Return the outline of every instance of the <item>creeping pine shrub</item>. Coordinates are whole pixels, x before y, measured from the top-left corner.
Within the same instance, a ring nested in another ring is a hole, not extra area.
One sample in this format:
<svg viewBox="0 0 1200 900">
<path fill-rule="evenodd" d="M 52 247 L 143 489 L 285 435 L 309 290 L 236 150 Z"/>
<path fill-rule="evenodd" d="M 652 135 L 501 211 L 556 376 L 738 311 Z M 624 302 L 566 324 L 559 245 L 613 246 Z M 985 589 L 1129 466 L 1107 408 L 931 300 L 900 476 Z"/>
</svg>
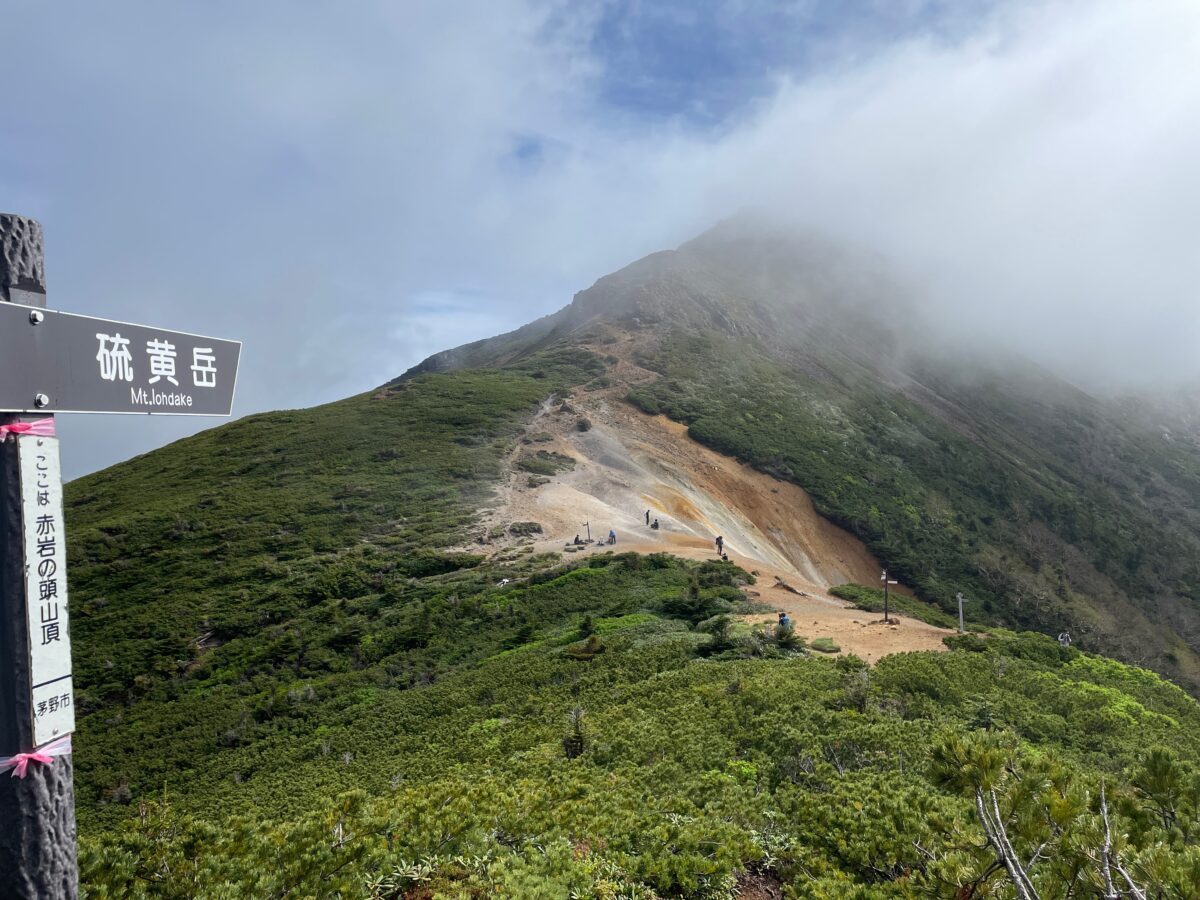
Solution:
<svg viewBox="0 0 1200 900">
<path fill-rule="evenodd" d="M 711 640 L 703 650 L 704 655 L 714 655 L 722 653 L 732 648 L 734 644 L 731 633 L 732 620 L 729 615 L 721 614 L 704 621 L 697 626 L 698 630 L 711 636 Z"/>
<path fill-rule="evenodd" d="M 595 631 L 595 625 L 592 615 L 589 613 L 584 615 L 581 621 L 578 634 L 580 639 L 584 639 L 592 635 Z"/>
<path fill-rule="evenodd" d="M 676 596 L 668 598 L 662 602 L 661 611 L 666 615 L 696 624 L 728 609 L 729 603 L 714 596 L 711 591 L 703 591 L 693 582 L 687 589 Z"/>
<path fill-rule="evenodd" d="M 791 652 L 803 649 L 804 645 L 804 639 L 798 636 L 792 626 L 776 625 L 774 633 L 774 640 L 776 645 L 782 650 Z M 817 649 L 822 649 L 816 646 L 816 641 L 812 645 Z M 829 639 L 817 639 L 819 641 Z"/>
<path fill-rule="evenodd" d="M 584 753 L 586 746 L 584 731 L 584 711 L 581 707 L 575 706 L 569 715 L 570 733 L 564 737 L 562 742 L 565 755 L 569 759 L 575 759 Z"/>
<path fill-rule="evenodd" d="M 1069 662 L 1079 656 L 1079 651 L 1070 647 L 1064 647 L 1048 635 L 1032 632 L 1023 633 L 995 638 L 998 642 L 1003 643 L 1005 653 L 1019 659 L 1023 659 L 1050 666 L 1058 666 Z"/>
<path fill-rule="evenodd" d="M 591 634 L 580 644 L 571 645 L 563 652 L 572 659 L 587 661 L 604 652 L 606 648 L 597 634 Z"/>
<path fill-rule="evenodd" d="M 846 673 L 859 671 L 869 669 L 868 664 L 860 657 L 856 654 L 850 653 L 840 657 L 836 661 L 836 665 L 839 671 Z"/>
<path fill-rule="evenodd" d="M 986 640 L 974 634 L 957 635 L 947 636 L 943 638 L 943 642 L 950 650 L 959 650 L 971 652 L 984 652 L 988 649 Z"/>
<path fill-rule="evenodd" d="M 508 531 L 515 536 L 527 536 L 535 534 L 541 534 L 543 530 L 540 523 L 529 521 L 527 522 L 517 522 L 511 523 L 508 527 Z"/>
</svg>

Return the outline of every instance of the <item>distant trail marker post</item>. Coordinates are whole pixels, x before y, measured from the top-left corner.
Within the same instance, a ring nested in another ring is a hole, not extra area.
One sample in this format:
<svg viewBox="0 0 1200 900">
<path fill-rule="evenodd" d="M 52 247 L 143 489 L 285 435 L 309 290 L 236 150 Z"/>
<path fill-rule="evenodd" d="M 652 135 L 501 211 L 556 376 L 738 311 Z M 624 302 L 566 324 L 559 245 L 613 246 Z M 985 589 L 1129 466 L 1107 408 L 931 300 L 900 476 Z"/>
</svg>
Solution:
<svg viewBox="0 0 1200 900">
<path fill-rule="evenodd" d="M 46 310 L 42 228 L 35 220 L 0 213 L 0 438 L 0 606 L 0 766 L 9 765 L 12 771 L 0 771 L 0 896 L 34 900 L 78 897 L 72 758 L 68 743 L 75 726 L 70 643 L 61 473 L 52 412 L 84 412 L 227 416 L 231 411 L 241 344 L 234 342 Z"/>
<path fill-rule="evenodd" d="M 963 610 L 963 604 L 966 599 L 960 591 L 956 595 L 956 599 L 958 603 L 958 631 L 960 634 L 965 633 Z"/>
<path fill-rule="evenodd" d="M 898 581 L 888 579 L 888 571 L 884 569 L 881 575 L 881 581 L 883 585 L 884 599 L 884 623 L 890 623 L 889 594 L 889 586 L 898 584 Z"/>
</svg>

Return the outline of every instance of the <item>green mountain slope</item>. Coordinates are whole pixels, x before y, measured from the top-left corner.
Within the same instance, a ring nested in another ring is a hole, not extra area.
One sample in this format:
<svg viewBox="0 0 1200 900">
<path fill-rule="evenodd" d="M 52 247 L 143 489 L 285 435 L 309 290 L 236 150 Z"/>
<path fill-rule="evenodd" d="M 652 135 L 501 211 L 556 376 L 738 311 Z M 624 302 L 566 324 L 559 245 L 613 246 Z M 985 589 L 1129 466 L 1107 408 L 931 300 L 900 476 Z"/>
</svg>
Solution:
<svg viewBox="0 0 1200 900">
<path fill-rule="evenodd" d="M 1197 455 L 1121 427 L 1086 397 L 1057 402 L 996 391 L 992 385 L 943 388 L 940 394 L 965 412 L 971 432 L 900 393 L 861 383 L 850 387 L 805 380 L 765 355 L 748 364 L 745 343 L 714 333 L 666 340 L 643 360 L 663 377 L 633 389 L 629 397 L 647 412 L 663 412 L 687 424 L 695 439 L 801 485 L 814 496 L 821 511 L 856 534 L 908 584 L 949 611 L 958 590 L 980 603 L 983 620 L 1053 632 L 1068 628 L 1091 647 L 1158 668 L 1195 686 L 1196 599 L 1200 576 L 1196 493 L 1200 471 Z"/>
<path fill-rule="evenodd" d="M 498 475 L 500 460 L 522 423 L 552 389 L 586 377 L 595 364 L 587 354 L 537 359 L 532 370 L 442 376 L 308 410 L 259 415 L 201 434 L 69 485 L 67 501 L 71 542 L 73 630 L 83 734 L 93 736 L 79 753 L 84 820 L 106 800 L 155 789 L 167 774 L 206 766 L 205 753 L 238 744 L 264 698 L 276 687 L 307 678 L 360 671 L 397 649 L 376 642 L 380 608 L 396 604 L 425 579 L 470 570 L 480 558 L 441 550 L 460 540 Z M 445 658 L 412 635 L 402 665 L 387 676 L 404 685 L 436 676 Z M 418 632 L 437 623 L 404 621 L 397 629 Z"/>
<path fill-rule="evenodd" d="M 744 897 L 785 887 L 796 897 L 1009 896 L 1005 873 L 984 838 L 973 795 L 994 790 L 1022 859 L 1045 846 L 1033 874 L 1045 897 L 1094 896 L 1103 783 L 1124 866 L 1163 897 L 1192 898 L 1200 876 L 1200 705 L 1152 672 L 1002 630 L 955 640 L 955 652 L 897 654 L 868 670 L 858 660 L 806 654 L 802 635 L 752 630 L 728 617 L 748 609 L 748 574 L 728 564 L 621 553 L 575 561 L 533 552 L 527 523 L 512 522 L 490 557 L 462 552 L 526 423 L 552 395 L 583 398 L 594 385 L 688 423 L 695 438 L 808 488 L 824 511 L 861 535 L 928 600 L 971 590 L 982 622 L 1055 626 L 1064 611 L 1093 617 L 1095 645 L 1119 635 L 1106 613 L 1135 635 L 1166 602 L 1139 592 L 1149 569 L 1186 613 L 1190 569 L 1159 569 L 1161 548 L 1146 543 L 1144 563 L 1106 562 L 1111 549 L 1140 545 L 1109 516 L 1184 551 L 1193 459 L 1179 441 L 1162 449 L 1102 405 L 1039 374 L 1024 386 L 972 381 L 948 363 L 927 371 L 866 358 L 845 328 L 890 329 L 862 309 L 877 281 L 851 273 L 808 284 L 803 329 L 782 324 L 796 310 L 779 299 L 794 262 L 785 247 L 765 247 L 771 277 L 748 278 L 742 253 L 660 254 L 610 278 L 537 327 L 437 359 L 378 391 L 315 409 L 259 415 L 198 435 L 68 486 L 79 725 L 76 766 L 84 887 L 92 897 Z M 1160 644 L 1155 664 L 1185 670 L 1191 646 Z M 824 247 L 800 267 L 839 271 L 835 250 Z M 1107 593 L 1089 592 L 1069 565 L 1087 564 Z M 1047 405 L 1027 419 L 1019 413 L 1036 398 Z"/>
<path fill-rule="evenodd" d="M 1200 456 L 1180 402 L 1158 415 L 1155 406 L 1097 399 L 1024 360 L 995 356 L 969 358 L 922 346 L 919 316 L 894 280 L 873 259 L 815 238 L 786 238 L 736 223 L 716 229 L 675 251 L 653 255 L 603 279 L 524 337 L 531 348 L 581 345 L 636 362 L 637 374 L 624 377 L 629 399 L 646 412 L 661 412 L 688 424 L 691 437 L 808 490 L 824 514 L 851 531 L 925 599 L 951 608 L 956 592 L 966 591 L 984 621 L 1057 633 L 1065 628 L 1089 647 L 1166 673 L 1195 689 L 1200 683 Z M 477 367 L 520 358 L 520 331 L 506 337 L 433 357 L 414 371 L 445 370 L 465 359 Z M 1163 439 L 1164 421 L 1174 422 L 1178 438 Z"/>
</svg>

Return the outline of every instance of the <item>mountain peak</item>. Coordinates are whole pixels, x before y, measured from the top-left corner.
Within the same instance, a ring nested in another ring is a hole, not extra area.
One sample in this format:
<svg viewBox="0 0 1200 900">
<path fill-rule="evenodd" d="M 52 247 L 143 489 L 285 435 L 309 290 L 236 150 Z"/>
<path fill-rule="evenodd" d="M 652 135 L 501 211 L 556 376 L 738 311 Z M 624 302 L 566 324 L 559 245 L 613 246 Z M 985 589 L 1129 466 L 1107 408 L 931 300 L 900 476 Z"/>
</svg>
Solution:
<svg viewBox="0 0 1200 900">
<path fill-rule="evenodd" d="M 773 344 L 824 344 L 852 354 L 863 343 L 878 344 L 886 332 L 904 330 L 913 316 L 899 283 L 879 258 L 814 232 L 785 227 L 766 218 L 744 215 L 722 222 L 676 249 L 655 252 L 597 280 L 592 286 L 577 293 L 567 307 L 514 331 L 435 354 L 402 375 L 398 381 L 426 372 L 501 365 L 598 324 L 637 330 L 661 328 L 710 329 L 738 337 L 754 338 Z"/>
</svg>

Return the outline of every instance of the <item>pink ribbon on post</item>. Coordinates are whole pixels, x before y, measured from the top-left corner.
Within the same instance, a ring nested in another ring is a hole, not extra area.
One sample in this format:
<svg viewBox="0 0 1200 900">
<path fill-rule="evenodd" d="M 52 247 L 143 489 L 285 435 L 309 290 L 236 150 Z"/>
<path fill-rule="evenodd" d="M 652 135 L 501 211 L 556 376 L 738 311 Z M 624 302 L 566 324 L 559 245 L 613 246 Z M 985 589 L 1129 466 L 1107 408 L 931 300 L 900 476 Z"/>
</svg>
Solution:
<svg viewBox="0 0 1200 900">
<path fill-rule="evenodd" d="M 28 434 L 40 436 L 56 436 L 54 418 L 45 418 L 29 422 L 17 422 L 0 425 L 0 442 L 7 440 L 9 434 Z"/>
<path fill-rule="evenodd" d="M 71 735 L 68 734 L 30 752 L 17 754 L 7 758 L 0 757 L 0 774 L 11 768 L 13 772 L 11 777 L 25 778 L 29 762 L 38 762 L 44 764 L 52 764 L 55 757 L 67 755 L 72 752 Z"/>
</svg>

